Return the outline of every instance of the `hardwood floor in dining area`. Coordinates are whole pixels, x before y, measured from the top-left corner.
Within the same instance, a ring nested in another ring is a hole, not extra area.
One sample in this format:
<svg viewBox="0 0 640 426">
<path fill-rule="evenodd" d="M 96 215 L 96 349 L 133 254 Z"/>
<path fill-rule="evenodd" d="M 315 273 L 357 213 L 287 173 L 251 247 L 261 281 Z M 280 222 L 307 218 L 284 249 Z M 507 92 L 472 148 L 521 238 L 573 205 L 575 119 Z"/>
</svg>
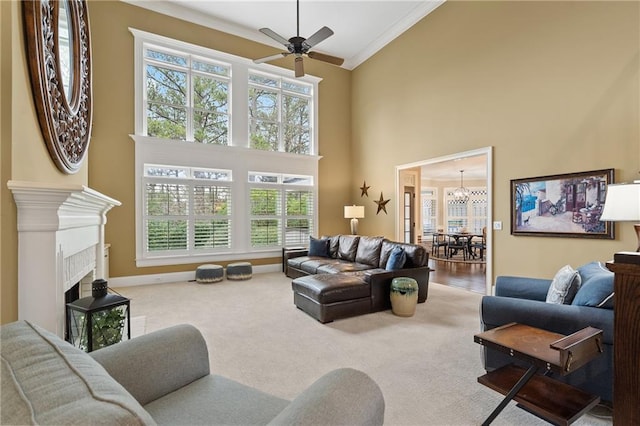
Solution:
<svg viewBox="0 0 640 426">
<path fill-rule="evenodd" d="M 486 263 L 476 263 L 454 262 L 443 260 L 433 259 L 429 259 L 429 266 L 432 270 L 428 281 L 459 288 L 483 294 L 486 292 Z"/>
</svg>

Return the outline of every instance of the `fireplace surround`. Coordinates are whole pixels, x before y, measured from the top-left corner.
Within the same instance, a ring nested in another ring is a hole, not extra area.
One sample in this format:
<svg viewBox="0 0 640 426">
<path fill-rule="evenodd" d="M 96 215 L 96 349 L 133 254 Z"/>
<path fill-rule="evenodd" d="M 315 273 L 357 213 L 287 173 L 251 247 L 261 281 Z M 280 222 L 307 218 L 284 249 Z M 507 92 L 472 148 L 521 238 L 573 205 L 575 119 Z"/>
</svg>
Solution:
<svg viewBox="0 0 640 426">
<path fill-rule="evenodd" d="M 17 206 L 18 252 L 18 319 L 33 322 L 64 338 L 65 318 L 65 292 L 80 282 L 80 298 L 91 294 L 90 283 L 97 278 L 104 278 L 105 234 L 106 214 L 111 208 L 121 205 L 120 202 L 83 185 L 66 185 L 19 181 L 9 181 L 7 185 L 12 192 Z"/>
</svg>

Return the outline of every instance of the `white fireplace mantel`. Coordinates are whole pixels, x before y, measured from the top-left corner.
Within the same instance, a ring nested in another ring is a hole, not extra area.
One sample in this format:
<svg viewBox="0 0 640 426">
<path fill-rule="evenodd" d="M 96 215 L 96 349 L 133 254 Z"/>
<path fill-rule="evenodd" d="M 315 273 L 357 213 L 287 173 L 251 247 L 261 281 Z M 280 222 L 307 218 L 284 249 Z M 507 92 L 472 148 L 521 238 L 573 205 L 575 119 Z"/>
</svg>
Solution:
<svg viewBox="0 0 640 426">
<path fill-rule="evenodd" d="M 18 317 L 36 323 L 60 336 L 64 336 L 65 304 L 64 292 L 84 278 L 104 278 L 104 255 L 106 214 L 112 207 L 121 205 L 120 202 L 83 185 L 63 185 L 38 182 L 10 181 L 6 184 L 12 192 L 17 206 L 18 248 Z"/>
</svg>

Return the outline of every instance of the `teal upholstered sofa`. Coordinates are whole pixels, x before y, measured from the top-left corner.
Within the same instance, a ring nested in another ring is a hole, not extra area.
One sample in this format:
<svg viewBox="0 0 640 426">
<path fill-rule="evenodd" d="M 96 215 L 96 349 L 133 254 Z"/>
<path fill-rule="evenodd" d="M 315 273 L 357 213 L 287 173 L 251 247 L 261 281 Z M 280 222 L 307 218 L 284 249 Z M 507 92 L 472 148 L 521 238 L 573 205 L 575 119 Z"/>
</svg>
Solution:
<svg viewBox="0 0 640 426">
<path fill-rule="evenodd" d="M 0 327 L 2 363 L 0 425 L 48 424 L 55 425 L 79 424 L 132 425 L 164 424 L 185 425 L 334 424 L 381 425 L 384 417 L 384 400 L 378 385 L 364 373 L 351 369 L 340 369 L 327 373 L 292 401 L 276 397 L 220 376 L 211 375 L 206 343 L 198 330 L 188 325 L 180 325 L 155 332 L 87 354 L 48 332 L 27 322 L 19 321 Z"/>
</svg>

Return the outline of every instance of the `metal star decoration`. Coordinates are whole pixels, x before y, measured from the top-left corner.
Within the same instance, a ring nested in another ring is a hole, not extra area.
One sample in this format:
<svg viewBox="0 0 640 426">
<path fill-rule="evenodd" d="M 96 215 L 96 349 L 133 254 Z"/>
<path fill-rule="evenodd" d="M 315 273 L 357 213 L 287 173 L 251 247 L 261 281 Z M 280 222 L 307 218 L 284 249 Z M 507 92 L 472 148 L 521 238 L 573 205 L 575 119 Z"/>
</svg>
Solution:
<svg viewBox="0 0 640 426">
<path fill-rule="evenodd" d="M 384 200 L 383 193 L 381 192 L 379 200 L 374 200 L 374 202 L 378 205 L 378 209 L 377 210 L 376 215 L 382 210 L 386 215 L 387 213 L 386 209 L 386 205 L 390 200 L 391 199 Z"/>
<path fill-rule="evenodd" d="M 366 185 L 366 181 L 363 181 L 363 186 L 360 187 L 361 191 L 361 197 L 365 196 L 365 194 L 368 198 L 368 189 L 371 187 Z"/>
</svg>

